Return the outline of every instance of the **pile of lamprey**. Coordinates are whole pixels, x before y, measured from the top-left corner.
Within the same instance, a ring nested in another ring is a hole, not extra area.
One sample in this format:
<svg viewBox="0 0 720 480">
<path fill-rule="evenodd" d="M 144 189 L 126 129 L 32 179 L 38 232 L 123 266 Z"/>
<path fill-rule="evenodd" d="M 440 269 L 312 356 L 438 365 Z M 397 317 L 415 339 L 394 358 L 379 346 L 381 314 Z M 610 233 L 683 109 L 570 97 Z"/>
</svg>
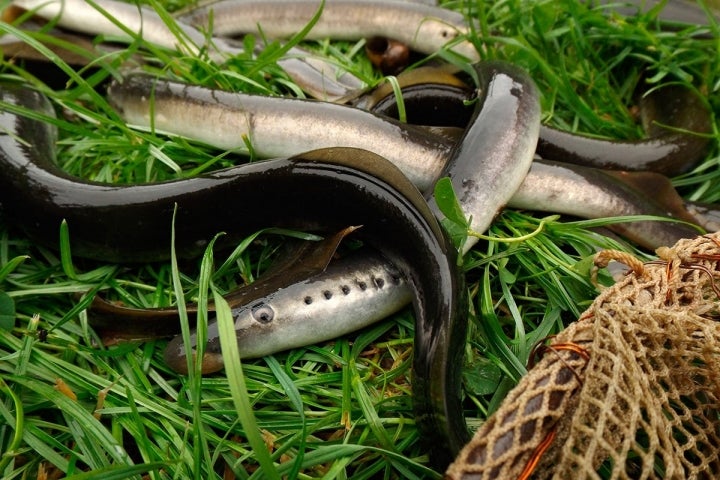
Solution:
<svg viewBox="0 0 720 480">
<path fill-rule="evenodd" d="M 605 478 L 666 479 L 715 478 L 720 474 L 720 292 L 717 285 L 720 274 L 720 233 L 680 241 L 672 248 L 658 249 L 660 260 L 644 264 L 619 252 L 601 252 L 596 258 L 596 266 L 606 266 L 609 259 L 617 257 L 632 268 L 632 272 L 601 293 L 579 319 L 542 348 L 542 357 L 467 445 L 447 471 L 447 479 Z"/>
</svg>

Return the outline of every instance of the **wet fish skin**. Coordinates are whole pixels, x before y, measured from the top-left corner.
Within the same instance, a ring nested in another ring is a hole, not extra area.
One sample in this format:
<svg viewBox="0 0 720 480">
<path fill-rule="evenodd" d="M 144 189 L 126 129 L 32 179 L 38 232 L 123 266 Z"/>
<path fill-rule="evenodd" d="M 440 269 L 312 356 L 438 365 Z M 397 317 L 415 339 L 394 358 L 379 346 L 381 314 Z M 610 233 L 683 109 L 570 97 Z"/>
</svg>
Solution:
<svg viewBox="0 0 720 480">
<path fill-rule="evenodd" d="M 162 82 L 151 100 L 153 80 L 148 77 L 130 77 L 124 84 L 112 85 L 108 96 L 128 122 L 148 128 L 151 123 L 149 115 L 151 103 L 155 111 L 154 123 L 157 129 L 192 138 L 226 149 L 245 147 L 236 132 L 246 132 L 249 124 L 268 133 L 268 137 L 251 133 L 247 137 L 256 143 L 256 153 L 263 153 L 266 144 L 278 149 L 269 151 L 265 155 L 285 155 L 332 143 L 361 145 L 388 158 L 424 192 L 430 191 L 449 158 L 457 139 L 436 135 L 409 125 L 389 123 L 384 119 L 348 107 L 284 98 L 250 97 L 254 103 L 245 102 L 246 96 L 177 85 L 167 89 Z M 677 217 L 679 211 L 660 205 L 662 198 L 652 194 L 655 204 L 638 194 L 636 188 L 618 187 L 619 179 L 598 173 L 593 175 L 594 183 L 589 180 L 590 170 L 584 175 L 575 174 L 571 167 L 549 169 L 537 158 L 527 176 L 507 203 L 510 207 L 536 210 L 592 218 L 642 214 Z M 478 140 L 474 148 L 465 147 L 465 155 L 472 156 L 475 150 L 495 162 L 472 166 L 475 172 L 495 172 L 475 181 L 481 185 L 491 178 L 523 179 L 522 163 L 513 163 L 515 158 L 527 158 L 533 135 L 523 136 L 522 115 L 530 113 L 530 103 L 521 106 L 506 99 L 506 104 L 497 103 L 496 120 L 477 122 L 477 128 L 495 128 L 496 132 L 486 131 L 483 141 Z M 644 222 L 639 224 L 624 223 L 609 227 L 632 237 L 641 246 L 650 249 L 669 244 L 694 232 L 690 227 L 681 227 L 668 223 Z M 673 87 L 670 91 L 656 90 L 656 100 L 641 104 L 647 107 L 656 105 L 672 93 L 675 99 L 667 104 L 676 106 L 688 98 L 679 120 L 670 118 L 677 108 L 651 109 L 647 123 L 674 124 L 682 128 L 686 118 L 693 123 L 708 112 L 696 112 L 695 93 L 688 89 Z M 466 208 L 473 219 L 472 229 L 483 232 L 497 211 L 494 207 L 482 208 L 483 202 L 476 197 L 476 206 Z M 216 115 L 218 119 L 210 123 L 220 126 L 205 133 L 194 124 L 199 115 Z M 435 91 L 448 101 L 462 102 L 469 97 L 461 90 Z M 585 203 L 578 201 L 589 188 L 597 193 Z M 632 145 L 625 144 L 626 154 L 631 157 Z M 332 118 L 343 118 L 341 128 Z M 695 223 L 692 218 L 684 217 L 680 219 Z M 455 183 L 456 193 L 464 191 Z M 667 189 L 668 202 L 674 198 Z M 229 128 L 223 133 L 223 124 Z M 473 239 L 464 248 L 469 249 Z M 440 81 L 446 83 L 444 75 Z"/>
<path fill-rule="evenodd" d="M 479 78 L 474 113 L 461 138 L 456 143 L 443 175 L 449 177 L 461 208 L 470 222 L 470 229 L 481 234 L 486 231 L 499 211 L 509 202 L 521 185 L 531 166 L 538 140 L 540 125 L 540 95 L 534 82 L 524 70 L 506 62 L 488 61 L 477 63 L 474 67 Z M 474 236 L 469 236 L 463 245 L 462 252 L 466 253 L 479 240 Z M 439 218 L 444 218 L 433 195 L 428 203 Z"/>
<path fill-rule="evenodd" d="M 356 40 L 377 36 L 391 38 L 407 45 L 415 51 L 426 54 L 434 54 L 445 47 L 473 62 L 480 60 L 475 45 L 462 37 L 471 31 L 463 14 L 438 7 L 409 2 L 397 2 L 382 0 L 333 0 L 325 3 L 318 21 L 304 38 L 308 40 L 330 38 L 337 40 Z M 277 39 L 288 38 L 303 30 L 317 12 L 321 2 L 316 0 L 228 0 L 211 3 L 191 10 L 179 16 L 182 21 L 208 31 L 212 19 L 212 34 L 218 36 L 231 36 L 249 33 L 259 33 L 258 26 L 266 37 Z"/>
<path fill-rule="evenodd" d="M 32 11 L 38 16 L 54 22 L 60 27 L 89 35 L 104 35 L 132 41 L 134 35 L 151 44 L 195 56 L 202 55 L 205 50 L 210 59 L 221 64 L 234 56 L 246 54 L 242 46 L 229 39 L 214 37 L 208 39 L 207 35 L 192 26 L 177 21 L 171 28 L 157 12 L 150 8 L 113 0 L 105 0 L 98 3 L 100 10 L 84 0 L 14 0 L 12 5 Z M 299 47 L 293 47 L 277 62 L 296 83 L 310 96 L 324 100 L 345 102 L 362 94 L 366 87 L 365 83 L 356 77 L 338 70 L 336 66 L 325 59 Z M 90 59 L 79 58 L 81 63 L 86 64 Z M 76 55 L 67 59 L 77 61 Z M 77 42 L 83 43 L 83 39 L 78 37 Z M 258 45 L 257 50 L 261 51 L 263 47 Z M 4 38 L 5 43 L 13 40 Z"/>
<path fill-rule="evenodd" d="M 1 112 L 0 158 L 3 174 L 0 178 L 0 200 L 3 214 L 25 230 L 32 239 L 43 245 L 57 246 L 60 221 L 67 219 L 73 239 L 73 251 L 75 255 L 122 263 L 159 260 L 169 254 L 170 228 L 175 202 L 178 206 L 175 225 L 178 255 L 194 255 L 201 251 L 208 240 L 218 232 L 245 236 L 269 225 L 317 228 L 318 224 L 338 230 L 347 226 L 353 211 L 358 212 L 358 224 L 363 226 L 362 235 L 369 234 L 380 217 L 367 216 L 360 204 L 343 205 L 325 202 L 327 191 L 319 186 L 337 176 L 350 180 L 359 168 L 357 181 L 374 176 L 389 178 L 403 188 L 403 195 L 415 199 L 416 208 L 426 208 L 426 204 L 414 186 L 389 162 L 364 150 L 336 148 L 286 159 L 277 159 L 233 167 L 193 178 L 151 184 L 117 185 L 86 181 L 63 172 L 55 163 L 55 141 L 58 132 L 52 124 L 17 114 L 13 109 L 28 109 L 51 118 L 55 115 L 52 106 L 41 93 L 19 86 L 3 85 L 1 100 L 13 108 Z M 306 221 L 307 209 L 313 200 L 318 202 L 317 210 L 327 221 Z M 315 191 L 308 184 L 299 189 L 303 177 L 323 178 Z M 219 203 L 227 206 L 226 217 L 210 214 Z M 253 199 L 263 198 L 264 212 L 254 213 Z M 296 192 L 303 201 L 289 201 Z M 275 185 L 268 191 L 267 184 Z"/>
<path fill-rule="evenodd" d="M 520 181 L 531 163 L 540 122 L 539 96 L 533 82 L 523 70 L 503 62 L 485 62 L 476 66 L 483 96 L 475 105 L 476 113 L 466 135 L 466 148 L 456 148 L 444 173 L 473 181 L 460 183 L 458 190 L 461 204 L 473 218 L 473 227 L 483 231 Z M 382 318 L 379 312 L 391 312 L 400 308 L 407 299 L 405 290 L 393 282 L 383 281 L 384 287 L 373 293 L 372 302 L 360 308 L 349 296 L 338 294 L 338 283 L 350 284 L 351 280 L 338 280 L 334 268 L 338 268 L 351 279 L 367 278 L 367 271 L 385 271 L 392 267 L 381 258 L 371 256 L 362 260 L 357 258 L 341 259 L 329 267 L 329 271 L 315 276 L 307 282 L 290 286 L 248 302 L 244 307 L 234 310 L 241 352 L 255 356 L 327 339 L 320 331 L 336 332 L 352 325 L 354 329 Z M 440 317 L 427 315 L 416 319 L 415 352 L 413 367 L 414 403 L 418 424 L 431 443 L 427 445 L 434 463 L 443 469 L 469 437 L 460 406 L 460 369 L 467 325 L 458 317 Z M 203 358 L 203 366 L 213 370 L 223 367 L 216 322 L 208 324 L 208 346 Z M 166 362 L 174 368 L 186 369 L 187 353 L 183 339 L 178 336 L 171 341 L 165 354 Z M 492 115 L 497 130 L 474 125 L 487 122 L 487 115 Z M 272 315 L 272 320 L 257 317 L 258 312 Z M 479 142 L 489 142 L 480 152 L 476 151 Z M 488 189 L 475 188 L 481 181 L 486 181 Z M 314 299 L 310 305 L 302 305 L 306 296 Z M 293 309 L 283 306 L 294 302 L 300 302 Z M 320 317 L 305 316 L 307 309 Z M 360 292 L 358 303 L 368 294 Z M 497 162 L 501 165 L 488 166 L 487 162 Z M 465 244 L 466 249 L 474 242 L 474 238 Z M 485 180 L 498 176 L 494 183 Z M 325 298 L 325 291 L 330 293 L 331 299 Z"/>
<path fill-rule="evenodd" d="M 692 89 L 682 85 L 667 85 L 643 95 L 639 102 L 642 122 L 647 135 L 646 139 L 623 141 L 594 138 L 545 126 L 541 128 L 538 152 L 542 158 L 593 167 L 618 170 L 651 171 L 674 177 L 690 170 L 707 154 L 711 142 L 712 124 L 712 114 L 704 99 Z"/>
<path fill-rule="evenodd" d="M 108 90 L 108 99 L 128 124 L 146 129 L 152 127 L 157 131 L 190 138 L 222 149 L 247 152 L 246 140 L 251 143 L 254 154 L 261 158 L 292 155 L 319 148 L 340 146 L 363 148 L 382 156 L 399 166 L 412 182 L 423 191 L 431 187 L 443 168 L 453 146 L 441 137 L 432 135 L 418 127 L 405 124 L 349 106 L 292 98 L 270 97 L 227 92 L 158 79 L 142 74 L 134 74 L 113 83 Z"/>
<path fill-rule="evenodd" d="M 103 12 L 83 0 L 14 0 L 13 5 L 26 9 L 43 18 L 57 22 L 58 26 L 74 31 L 92 35 L 109 35 L 131 40 L 133 35 L 142 37 L 146 41 L 156 45 L 194 55 L 198 55 L 207 42 L 206 35 L 193 27 L 179 23 L 175 26 L 181 33 L 181 39 L 154 10 L 114 0 L 106 0 L 97 3 Z M 218 49 L 210 54 L 217 59 L 242 52 L 242 50 L 232 46 L 223 39 L 214 39 L 213 43 Z M 113 22 L 109 17 L 115 18 Z"/>
<path fill-rule="evenodd" d="M 325 271 L 232 309 L 239 351 L 242 358 L 256 358 L 289 349 L 330 340 L 358 330 L 389 316 L 411 303 L 413 292 L 405 276 L 384 257 L 372 249 L 365 248 L 357 252 L 331 263 Z M 207 334 L 208 341 L 203 358 L 203 373 L 218 371 L 223 365 L 217 323 L 210 322 Z M 177 372 L 187 373 L 186 350 L 181 336 L 176 336 L 168 345 L 164 353 L 166 363 Z M 191 342 L 195 341 L 195 333 L 191 333 Z"/>
<path fill-rule="evenodd" d="M 560 213 L 591 219 L 638 215 L 652 215 L 675 219 L 697 225 L 699 221 L 680 205 L 682 200 L 672 186 L 667 177 L 649 172 L 614 172 L 571 164 L 541 160 L 536 160 L 508 205 L 512 208 Z M 680 238 L 691 238 L 701 232 L 690 225 L 674 222 L 643 221 L 611 224 L 608 228 L 641 246 L 653 250 L 661 246 L 674 245 Z M 642 190 L 635 184 L 627 183 L 632 176 L 646 182 L 646 188 Z"/>
</svg>

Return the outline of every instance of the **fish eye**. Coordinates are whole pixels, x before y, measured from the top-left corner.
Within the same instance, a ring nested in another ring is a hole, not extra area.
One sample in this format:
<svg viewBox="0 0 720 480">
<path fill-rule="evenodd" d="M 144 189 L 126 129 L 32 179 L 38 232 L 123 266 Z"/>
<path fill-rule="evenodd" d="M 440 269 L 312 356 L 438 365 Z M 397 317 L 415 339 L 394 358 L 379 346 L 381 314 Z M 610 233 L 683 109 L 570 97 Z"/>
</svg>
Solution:
<svg viewBox="0 0 720 480">
<path fill-rule="evenodd" d="M 451 40 L 456 39 L 459 34 L 458 30 L 450 28 L 446 29 L 443 29 L 441 33 L 442 38 L 448 41 Z"/>
<path fill-rule="evenodd" d="M 263 303 L 260 303 L 253 306 L 251 312 L 254 319 L 259 322 L 265 324 L 272 322 L 274 318 L 274 310 L 270 306 Z"/>
</svg>

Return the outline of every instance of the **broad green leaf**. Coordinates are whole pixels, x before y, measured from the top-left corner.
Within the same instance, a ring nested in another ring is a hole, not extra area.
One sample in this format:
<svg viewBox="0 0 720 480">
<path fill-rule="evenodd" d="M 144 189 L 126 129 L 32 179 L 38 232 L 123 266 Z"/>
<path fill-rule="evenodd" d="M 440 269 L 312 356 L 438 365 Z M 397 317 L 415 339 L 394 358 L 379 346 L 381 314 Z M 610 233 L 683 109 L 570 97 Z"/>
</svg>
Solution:
<svg viewBox="0 0 720 480">
<path fill-rule="evenodd" d="M 437 181 L 434 191 L 434 197 L 438 207 L 447 219 L 467 229 L 468 222 L 455 194 L 450 178 L 444 177 Z"/>
<path fill-rule="evenodd" d="M 498 365 L 487 359 L 480 358 L 472 368 L 465 369 L 463 376 L 463 380 L 464 384 L 468 390 L 476 395 L 489 395 L 493 393 L 497 390 L 499 384 L 503 377 L 503 372 Z"/>
<path fill-rule="evenodd" d="M 451 180 L 447 177 L 442 177 L 436 184 L 434 192 L 434 197 L 438 207 L 445 217 L 441 221 L 442 225 L 448 233 L 455 247 L 460 251 L 467 238 L 469 229 L 469 222 L 464 213 L 458 201 L 453 188 Z"/>
</svg>

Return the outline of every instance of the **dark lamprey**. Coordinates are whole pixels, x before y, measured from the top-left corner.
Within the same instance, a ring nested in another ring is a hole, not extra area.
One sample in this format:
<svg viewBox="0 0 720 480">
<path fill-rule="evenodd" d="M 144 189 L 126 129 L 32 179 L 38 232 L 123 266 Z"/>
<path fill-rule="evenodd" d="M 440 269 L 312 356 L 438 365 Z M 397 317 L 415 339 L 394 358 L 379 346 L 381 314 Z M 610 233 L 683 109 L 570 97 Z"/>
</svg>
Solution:
<svg viewBox="0 0 720 480">
<path fill-rule="evenodd" d="M 320 102 L 286 98 L 273 98 L 223 92 L 166 81 L 156 81 L 146 75 L 132 75 L 122 83 L 114 83 L 109 92 L 110 100 L 129 123 L 145 128 L 153 125 L 158 130 L 212 144 L 221 149 L 245 149 L 241 136 L 246 135 L 253 142 L 256 154 L 283 156 L 329 145 L 361 146 L 390 160 L 423 191 L 430 191 L 450 157 L 458 138 L 448 138 L 412 125 L 400 124 L 382 115 L 373 115 L 360 109 Z M 668 206 L 678 194 L 665 198 L 642 195 L 633 187 L 617 187 L 619 180 L 601 172 L 586 171 L 584 175 L 573 174 L 571 166 L 551 169 L 546 166 L 554 162 L 536 161 L 519 189 L 507 202 L 509 206 L 593 218 L 627 215 L 649 215 L 670 216 L 695 223 L 692 218 Z M 465 113 L 464 126 L 475 110 L 463 104 L 467 99 L 476 97 L 461 81 L 445 72 L 423 70 L 417 74 L 401 75 L 402 83 L 414 92 L 408 99 L 413 115 L 412 120 L 422 122 L 429 116 L 422 111 L 448 104 L 449 111 Z M 520 179 L 522 166 L 513 162 L 529 145 L 526 140 L 514 145 L 512 137 L 532 138 L 529 132 L 518 131 L 522 124 L 513 122 L 513 115 L 522 110 L 513 110 L 512 96 L 490 97 L 504 100 L 496 105 L 498 118 L 506 118 L 503 122 L 492 120 L 484 128 L 497 127 L 502 134 L 488 136 L 478 142 L 477 153 L 489 157 L 501 155 L 500 160 L 483 164 L 481 183 L 497 177 L 500 168 L 506 177 Z M 666 222 L 643 222 L 638 224 L 625 223 L 609 227 L 628 234 L 647 249 L 674 243 L 680 238 L 695 235 L 695 229 Z M 392 114 L 396 103 L 386 87 L 375 95 L 366 96 L 357 106 Z M 665 88 L 651 93 L 658 96 L 657 101 L 641 104 L 648 108 L 646 115 L 651 122 L 680 124 L 686 120 L 665 117 L 669 112 L 664 109 L 652 109 L 651 105 L 661 103 Z M 483 232 L 488 224 L 480 215 L 494 215 L 496 211 L 491 204 L 481 212 L 471 210 L 474 230 Z M 675 98 L 692 99 L 696 94 L 687 88 L 669 87 L 676 91 Z M 677 133 L 683 138 L 704 143 L 708 140 L 688 133 Z M 590 203 L 580 202 L 589 188 L 602 194 L 589 197 Z M 197 124 L 196 118 L 206 118 L 212 128 L 203 128 Z M 630 160 L 633 150 L 630 144 L 624 144 L 625 152 Z M 674 160 L 684 162 L 692 156 L 675 155 Z M 700 118 L 710 113 L 705 109 L 696 113 Z M 598 148 L 607 141 L 593 140 Z M 573 141 L 580 137 L 569 135 Z"/>
<path fill-rule="evenodd" d="M 414 125 L 466 128 L 474 111 L 467 105 L 475 99 L 476 92 L 454 72 L 454 68 L 422 66 L 401 73 L 395 78 L 400 89 L 407 123 Z M 391 83 L 386 81 L 360 97 L 353 103 L 356 107 L 396 119 L 399 118 L 399 103 Z"/>
<path fill-rule="evenodd" d="M 696 165 L 707 154 L 712 138 L 712 113 L 706 101 L 691 87 L 673 84 L 654 89 L 639 98 L 640 119 L 647 136 L 643 139 L 622 141 L 605 139 L 574 133 L 543 125 L 540 130 L 537 152 L 543 159 L 597 168 L 632 171 L 652 171 L 672 176 L 686 172 Z M 408 122 L 421 125 L 465 126 L 473 112 L 463 105 L 472 99 L 472 92 L 461 80 L 444 69 L 421 68 L 398 75 L 398 80 L 408 112 Z M 359 98 L 357 106 L 395 118 L 398 114 L 397 99 L 389 85 L 384 85 Z M 444 123 L 436 122 L 439 117 Z"/>
<path fill-rule="evenodd" d="M 639 102 L 642 122 L 647 134 L 647 139 L 624 141 L 615 141 L 588 137 L 544 126 L 541 130 L 538 152 L 542 158 L 598 168 L 626 170 L 652 171 L 672 176 L 687 172 L 707 154 L 711 139 L 712 127 L 712 115 L 706 101 L 694 90 L 682 85 L 667 85 L 642 96 Z"/>
<path fill-rule="evenodd" d="M 367 151 L 350 148 L 329 148 L 300 155 L 230 168 L 195 178 L 155 184 L 115 186 L 83 181 L 63 173 L 54 163 L 55 129 L 51 124 L 13 113 L 7 107 L 0 116 L 0 163 L 3 173 L 0 182 L 0 204 L 7 223 L 23 228 L 31 239 L 46 245 L 57 246 L 59 224 L 64 219 L 69 223 L 74 250 L 90 257 L 119 262 L 140 261 L 168 257 L 170 242 L 170 224 L 175 204 L 178 210 L 175 223 L 177 251 L 189 254 L 196 253 L 216 232 L 227 231 L 230 237 L 252 233 L 262 227 L 341 228 L 349 225 L 362 225 L 362 238 L 382 251 L 406 277 L 413 290 L 417 330 L 433 340 L 434 351 L 427 352 L 438 360 L 457 353 L 444 347 L 464 342 L 467 328 L 465 290 L 458 267 L 457 254 L 418 190 L 388 161 Z M 415 396 L 424 413 L 419 426 L 427 427 L 430 416 L 442 428 L 434 433 L 431 455 L 437 465 L 444 468 L 468 438 L 460 403 L 459 362 L 436 361 L 414 375 L 428 375 L 438 396 L 427 398 L 421 386 Z M 52 115 L 51 105 L 43 95 L 29 89 L 8 85 L 1 91 L 4 104 Z M 253 204 L 262 198 L 262 212 Z M 217 215 L 217 206 L 223 206 L 223 216 Z M 422 353 L 428 345 L 418 345 Z"/>
<path fill-rule="evenodd" d="M 184 256 L 197 255 L 216 232 L 227 231 L 230 237 L 250 233 L 264 227 L 278 225 L 311 229 L 319 227 L 340 229 L 352 222 L 352 215 L 358 213 L 358 224 L 364 225 L 363 235 L 385 235 L 392 232 L 393 222 L 386 225 L 387 230 L 367 227 L 388 219 L 381 215 L 375 220 L 359 206 L 326 201 L 327 197 L 343 190 L 333 185 L 333 175 L 351 183 L 352 173 L 361 168 L 363 181 L 369 182 L 377 176 L 396 180 L 403 190 L 398 197 L 409 196 L 419 205 L 425 204 L 416 190 L 394 166 L 377 156 L 357 149 L 326 149 L 313 154 L 242 165 L 193 178 L 154 184 L 126 185 L 119 186 L 81 180 L 65 173 L 55 165 L 54 145 L 57 131 L 51 124 L 15 114 L 6 107 L 0 117 L 3 129 L 0 139 L 0 162 L 3 168 L 0 190 L 3 213 L 11 224 L 21 226 L 32 239 L 43 245 L 57 246 L 59 221 L 66 219 L 69 223 L 74 254 L 106 261 L 137 262 L 167 258 L 169 254 L 170 222 L 174 205 L 179 205 L 176 224 L 177 250 Z M 45 97 L 28 89 L 6 85 L 2 92 L 2 101 L 19 111 L 26 109 L 52 116 L 52 108 Z M 318 178 L 316 187 L 298 189 L 299 178 Z M 261 197 L 266 208 L 259 214 L 251 204 Z M 226 215 L 219 217 L 213 213 L 218 205 L 226 205 Z M 318 221 L 306 221 L 308 211 L 313 211 Z"/>
<path fill-rule="evenodd" d="M 258 356 L 304 344 L 326 340 L 364 326 L 397 310 L 410 301 L 409 290 L 405 278 L 397 275 L 395 267 L 384 257 L 368 253 L 340 259 L 329 266 L 327 271 L 311 276 L 305 281 L 288 284 L 287 279 L 260 279 L 254 284 L 239 289 L 231 300 L 241 355 Z M 507 201 L 526 173 L 535 149 L 540 114 L 537 90 L 527 74 L 519 68 L 500 62 L 487 62 L 476 65 L 480 86 L 473 120 L 465 133 L 464 147 L 456 147 L 446 172 L 449 176 L 466 175 L 474 181 L 455 185 L 467 214 L 473 217 L 473 227 L 483 232 L 496 213 Z M 427 320 L 419 322 L 415 360 L 416 406 L 421 427 L 432 439 L 440 434 L 449 441 L 449 453 L 437 453 L 432 456 L 438 465 L 444 466 L 465 441 L 467 433 L 457 398 L 460 386 L 456 368 L 461 364 L 461 346 L 464 341 L 464 325 L 446 328 Z M 208 343 L 203 360 L 204 372 L 216 371 L 223 366 L 216 324 L 212 321 L 208 328 Z M 167 363 L 180 372 L 187 372 L 187 351 L 180 337 L 176 337 L 169 345 L 165 355 Z M 98 304 L 104 313 L 129 316 L 133 310 Z M 140 309 L 135 323 L 145 323 L 141 318 L 152 318 L 152 310 Z M 287 276 L 294 276 L 296 268 L 286 270 Z M 465 244 L 466 250 L 475 242 L 474 238 Z M 161 105 L 160 114 L 164 115 L 168 108 Z M 157 313 L 164 316 L 169 312 L 164 308 Z M 478 184 L 485 184 L 486 189 L 476 190 Z M 202 89 L 192 89 L 207 98 Z M 166 102 L 167 98 L 161 95 L 159 102 Z M 358 305 L 369 300 L 361 310 Z"/>
</svg>

